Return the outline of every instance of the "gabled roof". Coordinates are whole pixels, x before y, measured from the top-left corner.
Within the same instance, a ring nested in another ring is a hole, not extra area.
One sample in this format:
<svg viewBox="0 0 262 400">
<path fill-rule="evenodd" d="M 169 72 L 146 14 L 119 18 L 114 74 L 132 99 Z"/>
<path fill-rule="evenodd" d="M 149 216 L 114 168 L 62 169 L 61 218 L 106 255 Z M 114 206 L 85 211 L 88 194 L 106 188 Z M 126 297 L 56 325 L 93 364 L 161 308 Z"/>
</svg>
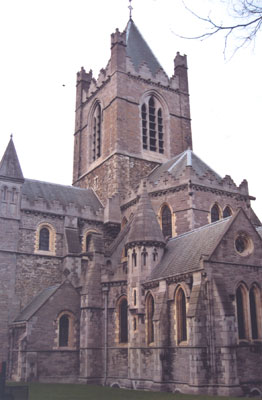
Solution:
<svg viewBox="0 0 262 400">
<path fill-rule="evenodd" d="M 0 178 L 7 180 L 22 182 L 24 181 L 24 179 L 23 175 L 17 155 L 13 141 L 11 137 L 5 152 L 2 159 L 0 163 Z"/>
<path fill-rule="evenodd" d="M 229 217 L 224 219 L 199 228 L 171 239 L 167 244 L 164 255 L 160 263 L 156 266 L 148 280 L 150 281 L 189 272 L 198 270 L 201 268 L 200 261 L 202 257 L 208 257 L 211 255 L 217 244 L 230 225 L 233 217 Z"/>
<path fill-rule="evenodd" d="M 145 63 L 148 67 L 152 74 L 155 75 L 161 69 L 163 70 L 159 62 L 151 50 L 134 23 L 132 19 L 130 19 L 127 25 L 126 30 L 126 45 L 127 43 L 126 51 L 127 55 L 131 60 L 137 72 L 141 65 Z"/>
<path fill-rule="evenodd" d="M 55 201 L 57 201 L 65 207 L 72 203 L 77 207 L 82 208 L 86 206 L 90 206 L 96 213 L 103 206 L 95 194 L 92 189 L 84 189 L 71 186 L 62 185 L 51 183 L 34 180 L 26 179 L 22 188 L 22 194 L 25 195 L 29 202 L 33 202 L 38 199 L 41 198 L 48 203 Z"/>
<path fill-rule="evenodd" d="M 136 243 L 141 242 L 141 243 L 150 242 L 165 244 L 165 239 L 164 239 L 162 231 L 158 222 L 150 200 L 147 192 L 144 186 L 139 201 L 133 220 L 132 219 L 130 230 L 127 237 L 126 244 Z"/>
<path fill-rule="evenodd" d="M 191 150 L 189 149 L 174 157 L 170 160 L 156 168 L 148 176 L 150 181 L 155 182 L 160 179 L 161 175 L 162 177 L 165 172 L 171 174 L 174 178 L 178 178 L 184 171 L 187 167 L 191 167 L 195 171 L 197 175 L 201 177 L 209 173 L 213 174 L 216 179 L 221 180 L 222 178 L 206 164 Z"/>
<path fill-rule="evenodd" d="M 39 294 L 35 297 L 33 299 L 21 312 L 16 318 L 13 322 L 23 322 L 27 321 L 38 311 L 40 307 L 42 307 L 47 300 L 52 296 L 61 285 L 59 284 L 60 285 L 55 285 L 47 288 L 45 289 Z"/>
</svg>

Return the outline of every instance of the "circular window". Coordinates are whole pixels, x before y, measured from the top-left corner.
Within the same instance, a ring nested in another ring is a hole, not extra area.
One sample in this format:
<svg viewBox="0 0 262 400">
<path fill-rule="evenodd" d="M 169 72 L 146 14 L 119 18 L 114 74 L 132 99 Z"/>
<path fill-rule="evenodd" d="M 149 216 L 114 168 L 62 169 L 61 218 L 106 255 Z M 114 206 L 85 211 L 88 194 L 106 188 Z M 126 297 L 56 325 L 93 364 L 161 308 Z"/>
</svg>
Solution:
<svg viewBox="0 0 262 400">
<path fill-rule="evenodd" d="M 245 233 L 239 233 L 236 238 L 235 241 L 235 248 L 238 253 L 243 256 L 246 256 L 252 253 L 253 249 L 253 243 L 250 237 Z"/>
</svg>

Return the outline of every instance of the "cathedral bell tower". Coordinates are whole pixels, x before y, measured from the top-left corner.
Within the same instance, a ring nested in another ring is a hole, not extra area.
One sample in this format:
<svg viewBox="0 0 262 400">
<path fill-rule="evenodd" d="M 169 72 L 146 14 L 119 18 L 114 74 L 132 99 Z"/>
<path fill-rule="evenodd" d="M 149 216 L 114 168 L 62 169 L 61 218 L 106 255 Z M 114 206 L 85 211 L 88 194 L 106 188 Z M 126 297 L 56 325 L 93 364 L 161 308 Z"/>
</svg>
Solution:
<svg viewBox="0 0 262 400">
<path fill-rule="evenodd" d="M 185 150 L 192 147 L 186 56 L 182 56 L 178 53 L 175 58 L 174 76 L 169 78 L 145 41 L 131 18 L 125 30 L 121 32 L 117 29 L 111 36 L 111 57 L 105 70 L 101 69 L 98 79 L 93 78 L 92 71 L 87 73 L 83 67 L 77 75 L 76 113 L 73 184 L 84 188 L 91 187 L 95 190 L 101 200 L 105 205 L 106 199 L 116 194 L 123 196 L 131 189 L 135 188 L 138 184 L 152 169 Z"/>
</svg>

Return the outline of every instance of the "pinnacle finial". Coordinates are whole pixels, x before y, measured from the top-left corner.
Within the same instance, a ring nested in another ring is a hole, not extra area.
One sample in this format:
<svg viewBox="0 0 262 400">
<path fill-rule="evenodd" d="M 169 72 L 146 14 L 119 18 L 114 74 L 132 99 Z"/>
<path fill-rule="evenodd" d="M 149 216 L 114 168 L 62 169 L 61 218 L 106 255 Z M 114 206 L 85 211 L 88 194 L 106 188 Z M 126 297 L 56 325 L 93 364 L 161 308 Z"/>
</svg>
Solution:
<svg viewBox="0 0 262 400">
<path fill-rule="evenodd" d="M 13 134 L 11 132 L 10 136 L 11 140 L 13 138 Z"/>
<path fill-rule="evenodd" d="M 131 4 L 132 0 L 129 0 L 129 8 L 128 6 L 129 10 L 129 18 L 131 21 L 132 17 L 132 12 L 133 8 Z"/>
</svg>

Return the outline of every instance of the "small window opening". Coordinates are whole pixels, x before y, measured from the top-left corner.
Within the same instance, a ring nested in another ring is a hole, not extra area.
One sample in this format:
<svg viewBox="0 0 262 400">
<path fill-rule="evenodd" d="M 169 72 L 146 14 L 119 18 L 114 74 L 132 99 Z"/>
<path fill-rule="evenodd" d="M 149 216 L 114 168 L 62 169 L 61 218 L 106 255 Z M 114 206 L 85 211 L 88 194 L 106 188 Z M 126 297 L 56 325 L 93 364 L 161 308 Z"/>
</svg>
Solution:
<svg viewBox="0 0 262 400">
<path fill-rule="evenodd" d="M 149 293 L 147 300 L 147 334 L 148 344 L 153 343 L 154 341 L 154 326 L 153 322 L 154 310 L 154 300 L 152 295 L 150 294 Z"/>
<path fill-rule="evenodd" d="M 128 299 L 124 298 L 120 301 L 119 310 L 119 319 L 120 335 L 119 340 L 120 338 L 120 343 L 127 343 L 128 339 L 128 323 L 127 304 L 127 300 Z"/>
<path fill-rule="evenodd" d="M 238 331 L 239 339 L 246 339 L 247 337 L 247 324 L 246 315 L 244 307 L 244 295 L 242 287 L 238 287 L 237 291 L 236 292 L 237 312 L 238 327 Z"/>
<path fill-rule="evenodd" d="M 224 209 L 223 214 L 223 218 L 226 218 L 232 215 L 232 212 L 229 206 L 228 206 Z"/>
<path fill-rule="evenodd" d="M 133 295 L 134 293 L 134 306 L 138 305 L 137 304 L 137 294 L 135 289 Z"/>
<path fill-rule="evenodd" d="M 91 234 L 88 234 L 86 237 L 86 251 L 87 253 L 90 249 L 91 238 Z"/>
<path fill-rule="evenodd" d="M 211 209 L 211 222 L 215 222 L 219 220 L 220 218 L 220 213 L 219 208 L 217 204 L 215 204 Z"/>
<path fill-rule="evenodd" d="M 44 227 L 40 230 L 39 239 L 39 250 L 49 251 L 49 247 L 50 235 L 49 229 L 45 227 Z"/>
<path fill-rule="evenodd" d="M 137 266 L 137 255 L 135 251 L 135 249 L 133 249 L 132 256 L 132 266 L 135 267 Z"/>
<path fill-rule="evenodd" d="M 142 258 L 142 266 L 146 266 L 147 258 L 148 254 L 145 247 L 144 247 L 141 254 Z"/>
<path fill-rule="evenodd" d="M 167 205 L 165 205 L 162 210 L 162 229 L 163 235 L 165 238 L 169 238 L 172 237 L 172 217 L 170 209 Z"/>
<path fill-rule="evenodd" d="M 154 248 L 153 255 L 153 260 L 154 262 L 157 261 L 158 257 L 158 253 L 156 248 Z"/>
<path fill-rule="evenodd" d="M 178 290 L 176 302 L 177 322 L 177 334 L 178 344 L 183 341 L 187 341 L 187 333 L 186 312 L 186 300 L 184 292 L 182 288 Z"/>
<path fill-rule="evenodd" d="M 59 346 L 62 347 L 66 347 L 68 346 L 69 334 L 69 319 L 68 315 L 64 314 L 65 315 L 62 315 L 59 321 Z"/>
<path fill-rule="evenodd" d="M 254 286 L 250 291 L 249 295 L 250 305 L 250 311 L 251 323 L 252 339 L 258 339 L 258 322 L 257 313 L 256 294 Z"/>
<path fill-rule="evenodd" d="M 136 331 L 137 329 L 137 321 L 135 316 L 133 319 L 133 330 Z"/>
</svg>

